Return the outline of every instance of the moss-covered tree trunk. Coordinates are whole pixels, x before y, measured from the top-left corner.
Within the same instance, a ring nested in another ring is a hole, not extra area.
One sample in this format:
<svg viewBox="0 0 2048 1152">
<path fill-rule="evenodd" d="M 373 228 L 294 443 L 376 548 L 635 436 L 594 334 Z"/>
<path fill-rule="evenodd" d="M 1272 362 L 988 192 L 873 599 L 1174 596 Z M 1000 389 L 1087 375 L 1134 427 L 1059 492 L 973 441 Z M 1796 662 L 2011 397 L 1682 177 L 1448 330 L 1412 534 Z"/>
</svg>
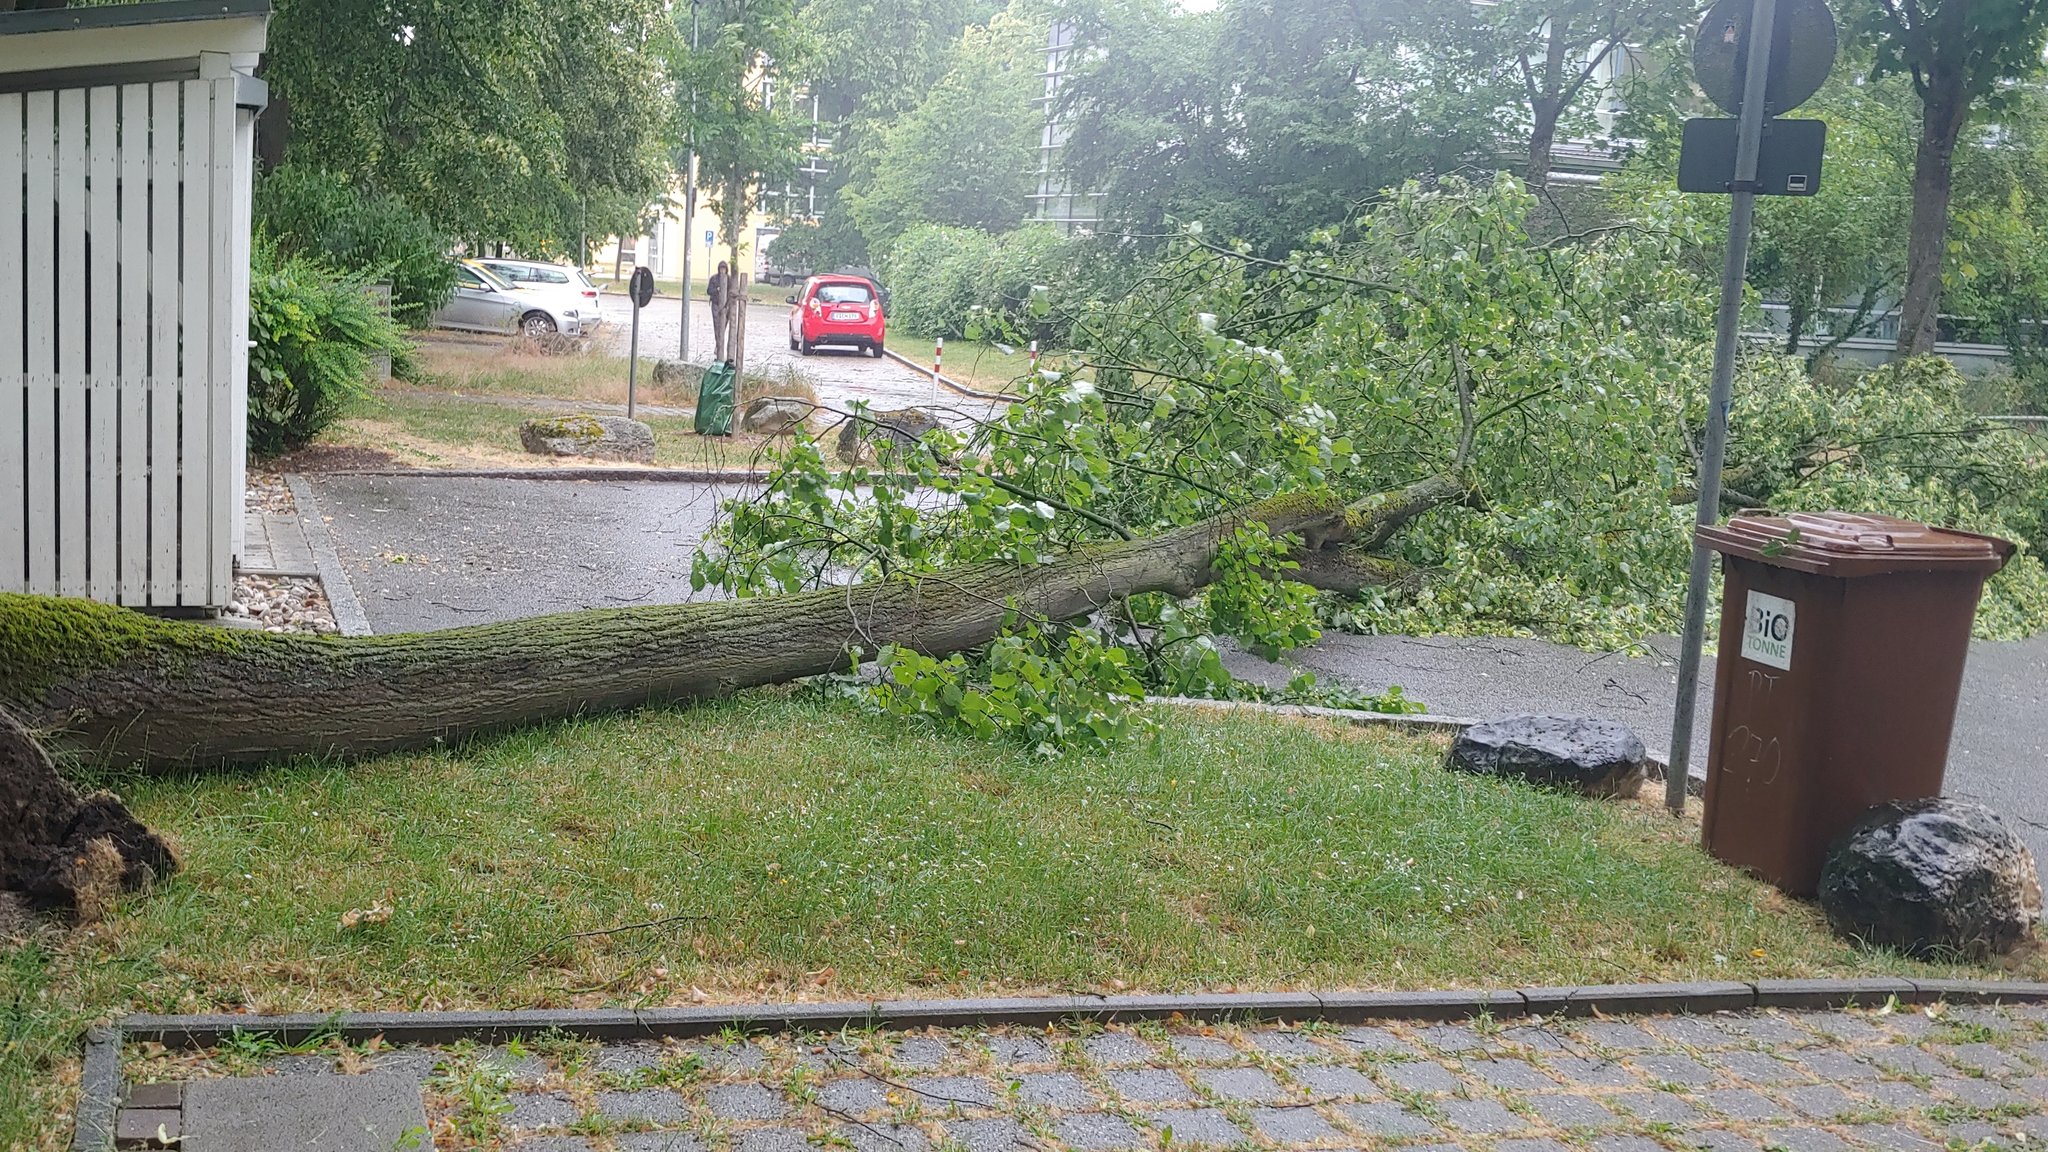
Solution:
<svg viewBox="0 0 2048 1152">
<path fill-rule="evenodd" d="M 0 595 L 0 705 L 22 719 L 52 749 L 102 762 L 164 769 L 254 763 L 294 753 L 361 754 L 420 747 L 470 734 L 652 702 L 706 698 L 844 668 L 851 648 L 871 653 L 890 643 L 937 655 L 973 648 L 996 636 L 1011 605 L 1052 619 L 1083 615 L 1121 596 L 1150 592 L 1188 594 L 1209 582 L 1219 542 L 1243 524 L 1260 521 L 1277 534 L 1299 534 L 1317 552 L 1352 540 L 1384 540 L 1386 523 L 1457 496 L 1457 486 L 1434 481 L 1354 506 L 1286 496 L 1160 536 L 1090 547 L 1040 566 L 984 565 L 937 576 L 885 580 L 807 593 L 727 601 L 582 612 L 422 634 L 347 639 L 248 632 L 160 620 L 84 601 Z M 1342 569 L 1338 584 L 1355 587 L 1374 578 L 1370 569 L 1315 560 L 1301 577 Z"/>
</svg>

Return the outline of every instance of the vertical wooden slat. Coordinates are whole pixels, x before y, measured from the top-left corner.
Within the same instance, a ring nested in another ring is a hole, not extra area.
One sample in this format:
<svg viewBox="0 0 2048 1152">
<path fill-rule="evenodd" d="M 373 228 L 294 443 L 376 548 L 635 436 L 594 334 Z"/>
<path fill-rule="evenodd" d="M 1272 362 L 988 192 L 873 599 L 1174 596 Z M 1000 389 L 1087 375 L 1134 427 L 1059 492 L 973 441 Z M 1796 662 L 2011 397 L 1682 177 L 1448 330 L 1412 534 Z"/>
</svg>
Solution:
<svg viewBox="0 0 2048 1152">
<path fill-rule="evenodd" d="M 185 82 L 182 148 L 180 381 L 179 385 L 181 422 L 180 603 L 194 606 L 206 604 L 210 571 L 211 519 L 216 514 L 210 428 L 212 422 L 210 322 L 212 262 L 208 236 L 212 219 L 208 134 L 211 122 L 211 83 L 197 80 Z"/>
<path fill-rule="evenodd" d="M 236 486 L 237 472 L 233 437 L 234 411 L 231 338 L 233 313 L 234 258 L 236 113 L 233 78 L 212 80 L 210 130 L 205 135 L 211 182 L 208 246 L 212 271 L 206 294 L 212 305 L 207 337 L 210 365 L 206 383 L 211 396 L 210 455 L 212 462 L 212 490 L 208 605 L 225 606 L 229 601 L 233 578 L 233 538 L 246 501 L 242 489 Z"/>
<path fill-rule="evenodd" d="M 252 230 L 254 148 L 256 112 L 238 107 L 233 110 L 235 133 L 232 175 L 236 206 L 230 238 L 232 289 L 229 296 L 232 319 L 228 343 L 230 356 L 232 407 L 230 423 L 232 434 L 231 458 L 235 468 L 233 491 L 239 494 L 246 490 L 248 406 L 248 348 L 251 275 L 249 247 Z M 245 515 L 233 518 L 235 555 L 239 556 L 245 548 Z"/>
<path fill-rule="evenodd" d="M 180 86 L 176 81 L 151 84 L 150 135 L 150 343 L 151 417 L 150 453 L 151 559 L 151 602 L 167 606 L 178 603 L 179 441 L 178 437 L 179 197 Z"/>
<path fill-rule="evenodd" d="M 89 280 L 87 332 L 91 422 L 87 504 L 90 521 L 89 595 L 101 601 L 115 601 L 119 591 L 118 536 L 121 508 L 118 484 L 119 408 L 118 256 L 120 252 L 117 191 L 118 151 L 117 90 L 109 86 L 91 89 L 88 99 L 89 161 L 87 261 Z"/>
<path fill-rule="evenodd" d="M 150 375 L 148 357 L 150 343 L 149 250 L 149 87 L 136 83 L 120 89 L 120 227 L 118 248 L 120 343 L 118 387 L 120 402 L 120 601 L 131 605 L 149 602 L 150 489 L 149 484 Z"/>
<path fill-rule="evenodd" d="M 26 479 L 28 591 L 52 595 L 58 591 L 57 468 L 55 453 L 57 415 L 54 392 L 55 350 L 48 306 L 55 298 L 55 190 L 54 169 L 55 99 L 50 92 L 33 92 L 25 95 L 25 158 L 23 289 L 25 348 L 24 377 L 27 390 L 25 443 L 35 446 L 28 455 Z M 39 305 L 45 310 L 40 317 L 26 314 Z"/>
<path fill-rule="evenodd" d="M 26 386 L 23 378 L 24 302 L 22 232 L 15 226 L 0 227 L 0 309 L 0 387 L 0 591 L 18 592 L 27 590 L 27 511 Z M 24 159 L 22 135 L 23 96 L 0 93 L 0 221 L 21 220 Z"/>
<path fill-rule="evenodd" d="M 88 149 L 85 90 L 74 88 L 57 92 L 56 169 L 56 359 L 58 498 L 59 592 L 66 596 L 84 597 L 89 591 L 89 525 L 87 503 L 89 378 L 86 371 L 85 203 Z"/>
</svg>

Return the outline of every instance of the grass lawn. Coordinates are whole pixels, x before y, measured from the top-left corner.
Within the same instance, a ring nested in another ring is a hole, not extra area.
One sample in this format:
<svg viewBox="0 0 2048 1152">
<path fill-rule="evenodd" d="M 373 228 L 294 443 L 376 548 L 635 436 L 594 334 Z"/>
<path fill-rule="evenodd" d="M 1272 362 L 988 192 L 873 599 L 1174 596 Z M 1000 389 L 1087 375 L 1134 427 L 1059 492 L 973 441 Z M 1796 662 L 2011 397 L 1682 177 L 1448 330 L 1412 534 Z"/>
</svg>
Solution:
<svg viewBox="0 0 2048 1152">
<path fill-rule="evenodd" d="M 946 377 L 983 391 L 996 392 L 1010 391 L 1019 379 L 1031 371 L 1029 352 L 1023 345 L 1006 349 L 991 342 L 949 338 L 945 345 L 943 371 Z M 891 348 L 917 364 L 929 367 L 934 341 L 928 336 L 891 333 Z"/>
<path fill-rule="evenodd" d="M 624 404 L 627 395 L 628 363 L 626 357 L 594 352 L 582 355 L 546 356 L 520 350 L 515 342 L 501 338 L 475 339 L 424 334 L 417 337 L 414 358 L 420 371 L 421 388 L 471 394 L 518 395 Z M 696 392 L 657 387 L 653 381 L 655 358 L 641 357 L 636 392 L 639 401 L 659 405 L 688 407 L 694 404 Z"/>
<path fill-rule="evenodd" d="M 576 467 L 585 462 L 564 463 L 526 453 L 519 442 L 518 426 L 531 416 L 561 414 L 560 405 L 519 405 L 524 398 L 624 405 L 627 393 L 627 360 L 600 352 L 550 357 L 522 350 L 516 341 L 426 335 L 418 340 L 415 358 L 421 374 L 417 386 L 391 381 L 354 406 L 344 419 L 321 434 L 318 444 L 376 449 L 390 454 L 397 465 L 426 468 L 479 467 Z M 691 417 L 640 415 L 656 431 L 656 465 L 731 469 L 765 467 L 763 437 L 740 434 L 718 439 L 696 436 Z M 640 403 L 668 408 L 694 408 L 696 387 L 657 387 L 653 381 L 654 361 L 642 358 L 636 392 Z M 809 385 L 793 372 L 770 378 L 749 375 L 743 383 L 739 402 L 769 394 L 816 398 Z"/>
<path fill-rule="evenodd" d="M 399 466 L 430 468 L 572 468 L 589 465 L 617 467 L 616 461 L 593 460 L 567 463 L 525 452 L 519 439 L 519 427 L 529 417 L 562 414 L 559 409 L 520 406 L 474 400 L 393 384 L 380 389 L 319 436 L 316 443 L 373 448 L 388 452 Z M 766 437 L 736 433 L 728 437 L 702 437 L 695 434 L 692 417 L 639 416 L 655 433 L 657 466 L 741 469 L 765 467 Z"/>
<path fill-rule="evenodd" d="M 347 765 L 301 760 L 234 775 L 102 779 L 180 846 L 185 872 L 87 931 L 42 934 L 0 953 L 0 1147 L 56 1147 L 51 1118 L 67 1114 L 81 1027 L 119 1013 L 677 1004 L 708 1000 L 1052 991 L 1419 987 L 1935 971 L 1838 943 L 1814 911 L 1711 861 L 1696 849 L 1697 825 L 1668 819 L 1653 803 L 1595 803 L 1443 771 L 1440 740 L 1239 716 L 1171 715 L 1156 745 L 1050 761 L 1016 749 L 907 726 L 816 695 L 759 692 L 724 703 L 575 721 L 448 749 Z M 344 928 L 347 912 L 377 908 L 390 914 Z"/>
</svg>

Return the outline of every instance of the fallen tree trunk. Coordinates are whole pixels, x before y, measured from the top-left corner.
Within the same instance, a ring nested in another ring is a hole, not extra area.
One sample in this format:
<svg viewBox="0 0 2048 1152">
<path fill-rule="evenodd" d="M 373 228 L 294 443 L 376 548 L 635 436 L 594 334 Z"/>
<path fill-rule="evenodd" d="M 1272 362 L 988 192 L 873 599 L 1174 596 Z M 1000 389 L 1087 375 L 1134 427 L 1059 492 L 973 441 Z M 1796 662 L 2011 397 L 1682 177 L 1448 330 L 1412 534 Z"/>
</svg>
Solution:
<svg viewBox="0 0 2048 1152">
<path fill-rule="evenodd" d="M 891 579 L 805 593 L 682 605 L 596 610 L 421 634 L 347 639 L 248 632 L 161 620 L 86 601 L 0 595 L 0 706 L 14 711 L 53 749 L 108 763 L 164 769 L 255 763 L 290 754 L 362 754 L 421 747 L 475 733 L 654 702 L 705 698 L 842 669 L 852 647 L 870 654 L 892 643 L 936 655 L 974 648 L 996 637 L 1011 607 L 1052 619 L 1085 615 L 1118 597 L 1150 592 L 1188 595 L 1208 583 L 1220 541 L 1248 522 L 1312 541 L 1312 551 L 1336 547 L 1357 536 L 1352 519 L 1381 532 L 1394 505 L 1409 517 L 1431 505 L 1411 489 L 1395 501 L 1375 499 L 1367 516 L 1334 501 L 1282 496 L 1182 529 L 1138 540 L 1094 545 L 1038 566 L 982 565 L 924 577 Z M 1366 569 L 1318 562 L 1303 578 L 1343 568 L 1342 584 L 1356 588 Z M 1429 485 L 1446 502 L 1460 494 L 1456 485 Z"/>
</svg>

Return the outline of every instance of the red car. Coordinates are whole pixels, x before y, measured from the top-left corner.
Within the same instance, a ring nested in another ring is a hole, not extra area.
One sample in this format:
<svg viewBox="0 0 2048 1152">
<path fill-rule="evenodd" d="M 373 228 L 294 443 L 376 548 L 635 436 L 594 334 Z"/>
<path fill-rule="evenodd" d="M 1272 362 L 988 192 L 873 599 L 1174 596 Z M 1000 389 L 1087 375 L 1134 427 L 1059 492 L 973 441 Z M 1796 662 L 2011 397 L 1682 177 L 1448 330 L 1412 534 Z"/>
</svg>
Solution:
<svg viewBox="0 0 2048 1152">
<path fill-rule="evenodd" d="M 790 348 L 808 356 L 818 345 L 848 345 L 864 349 L 870 356 L 881 358 L 886 343 L 886 325 L 879 290 L 871 280 L 851 275 L 822 275 L 809 278 L 798 293 L 788 296 Z"/>
</svg>

